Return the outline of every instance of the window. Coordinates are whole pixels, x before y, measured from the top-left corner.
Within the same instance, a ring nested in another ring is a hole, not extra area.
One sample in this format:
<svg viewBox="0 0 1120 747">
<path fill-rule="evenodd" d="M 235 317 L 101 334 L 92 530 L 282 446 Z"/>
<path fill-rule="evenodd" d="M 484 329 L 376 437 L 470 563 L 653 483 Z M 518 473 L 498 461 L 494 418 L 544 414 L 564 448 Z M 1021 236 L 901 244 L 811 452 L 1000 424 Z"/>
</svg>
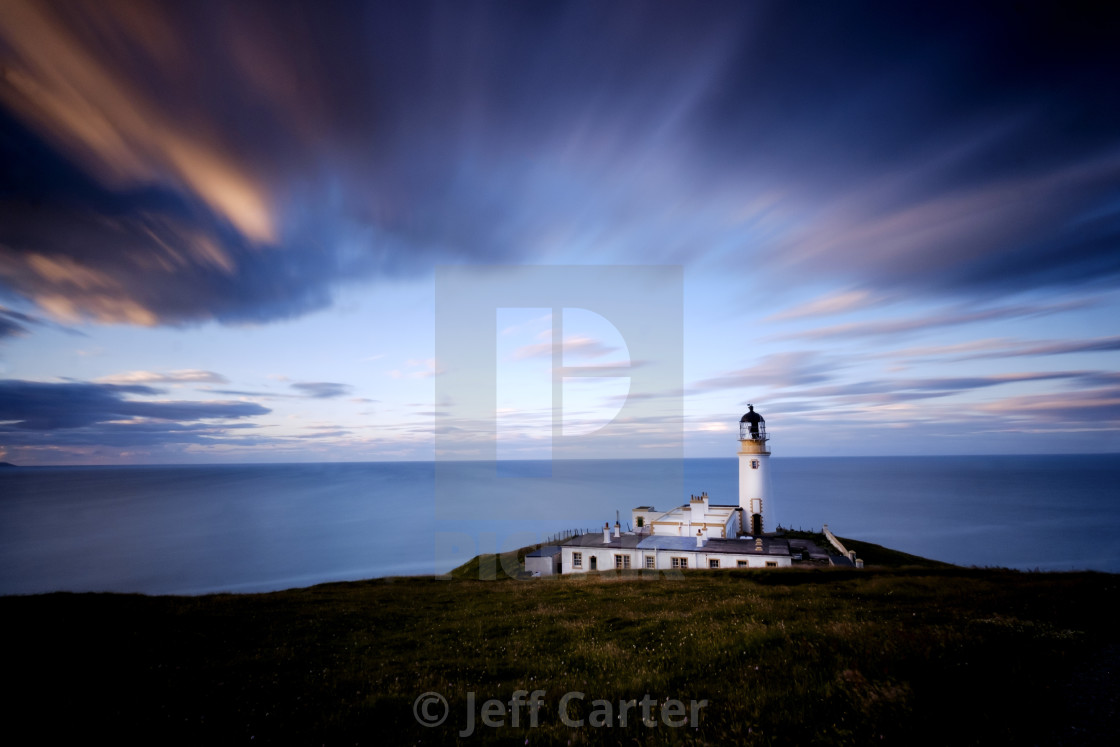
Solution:
<svg viewBox="0 0 1120 747">
<path fill-rule="evenodd" d="M 638 528 L 642 528 L 644 525 L 644 517 L 640 516 L 636 518 L 636 524 Z"/>
<path fill-rule="evenodd" d="M 751 468 L 754 469 L 759 469 L 760 464 L 760 460 L 751 460 Z"/>
<path fill-rule="evenodd" d="M 688 559 L 684 557 L 672 557 L 672 568 L 688 568 Z"/>
<path fill-rule="evenodd" d="M 709 559 L 709 569 L 716 569 L 720 568 L 720 563 L 719 559 Z"/>
<path fill-rule="evenodd" d="M 582 567 L 582 552 L 573 552 L 572 561 L 573 567 L 578 568 Z"/>
<path fill-rule="evenodd" d="M 747 560 L 738 560 L 737 563 L 737 567 L 741 567 L 740 568 L 749 566 L 749 564 Z"/>
<path fill-rule="evenodd" d="M 645 559 L 645 567 L 648 569 L 655 569 L 655 558 L 652 556 L 647 556 Z"/>
<path fill-rule="evenodd" d="M 615 556 L 615 569 L 629 569 L 631 566 L 631 559 L 629 555 L 617 554 Z"/>
<path fill-rule="evenodd" d="M 778 567 L 778 562 L 776 561 L 766 561 L 766 567 Z"/>
</svg>

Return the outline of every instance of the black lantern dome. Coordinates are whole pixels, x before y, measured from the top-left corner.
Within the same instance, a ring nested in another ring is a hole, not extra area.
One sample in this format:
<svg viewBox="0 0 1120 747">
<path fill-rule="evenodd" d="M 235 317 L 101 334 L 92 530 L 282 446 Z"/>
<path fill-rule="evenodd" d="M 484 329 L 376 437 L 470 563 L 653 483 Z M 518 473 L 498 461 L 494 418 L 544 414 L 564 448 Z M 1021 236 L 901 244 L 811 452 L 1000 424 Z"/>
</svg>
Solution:
<svg viewBox="0 0 1120 747">
<path fill-rule="evenodd" d="M 743 415 L 740 421 L 740 440 L 757 440 L 766 441 L 767 439 L 764 417 L 754 411 L 753 405 L 748 404 L 749 411 Z"/>
</svg>

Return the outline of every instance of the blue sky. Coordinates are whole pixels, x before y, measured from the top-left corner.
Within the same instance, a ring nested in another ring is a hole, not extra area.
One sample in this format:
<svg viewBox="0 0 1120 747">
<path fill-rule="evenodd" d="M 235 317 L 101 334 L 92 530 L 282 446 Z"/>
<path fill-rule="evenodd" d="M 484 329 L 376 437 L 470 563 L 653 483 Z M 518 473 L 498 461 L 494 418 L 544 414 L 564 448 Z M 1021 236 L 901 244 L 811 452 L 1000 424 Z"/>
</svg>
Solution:
<svg viewBox="0 0 1120 747">
<path fill-rule="evenodd" d="M 504 3 L 8 2 L 0 14 L 0 458 L 20 464 L 68 464 L 431 459 L 436 429 L 463 426 L 437 394 L 441 367 L 434 334 L 437 266 L 663 265 L 683 268 L 683 350 L 666 350 L 683 361 L 680 430 L 686 456 L 731 456 L 737 419 L 750 401 L 768 418 L 776 455 L 833 455 L 1109 452 L 1120 450 L 1120 117 L 1115 12 L 1086 3 Z M 497 318 L 501 455 L 517 458 L 548 456 L 551 416 L 547 400 L 549 315 L 515 310 Z M 606 321 L 578 317 L 565 328 L 565 355 L 592 365 L 657 363 L 630 359 L 626 341 Z M 572 394 L 566 412 L 573 430 L 609 421 L 618 411 L 618 383 L 604 380 Z M 623 437 L 605 455 L 635 454 Z"/>
</svg>

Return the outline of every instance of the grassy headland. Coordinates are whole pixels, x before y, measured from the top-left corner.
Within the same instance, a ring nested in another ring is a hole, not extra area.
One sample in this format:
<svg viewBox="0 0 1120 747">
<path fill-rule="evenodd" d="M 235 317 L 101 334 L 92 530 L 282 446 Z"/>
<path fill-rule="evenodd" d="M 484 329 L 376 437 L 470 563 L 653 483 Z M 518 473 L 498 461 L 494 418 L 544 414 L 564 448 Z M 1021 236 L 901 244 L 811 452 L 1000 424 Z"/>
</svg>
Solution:
<svg viewBox="0 0 1120 747">
<path fill-rule="evenodd" d="M 1094 573 L 1048 574 L 946 567 L 879 568 L 862 570 L 694 571 L 667 577 L 607 573 L 529 581 L 409 578 L 326 585 L 269 594 L 186 597 L 68 594 L 0 598 L 0 610 L 9 630 L 5 672 L 17 694 L 7 702 L 12 724 L 33 724 L 42 737 L 107 735 L 118 742 L 353 744 L 457 743 L 576 744 L 945 744 L 1112 743 L 1116 725 L 1116 686 L 1102 671 L 1120 658 L 1120 631 L 1108 611 L 1120 604 L 1120 576 Z M 599 698 L 611 703 L 616 726 L 572 728 L 560 722 L 558 703 L 572 690 L 586 695 L 570 701 L 569 718 L 591 720 Z M 428 690 L 446 696 L 451 712 L 441 727 L 425 728 L 413 716 L 413 701 Z M 662 707 L 668 699 L 706 701 L 695 728 L 665 726 Z M 517 690 L 543 690 L 537 728 L 523 706 L 515 729 L 508 704 Z M 642 725 L 640 709 L 629 710 L 627 727 L 617 726 L 621 702 L 646 696 L 659 702 L 649 710 L 655 726 Z M 481 724 L 482 702 L 494 698 L 507 702 L 504 728 Z M 467 738 L 458 735 L 467 728 L 468 693 L 474 693 L 475 731 Z"/>
</svg>

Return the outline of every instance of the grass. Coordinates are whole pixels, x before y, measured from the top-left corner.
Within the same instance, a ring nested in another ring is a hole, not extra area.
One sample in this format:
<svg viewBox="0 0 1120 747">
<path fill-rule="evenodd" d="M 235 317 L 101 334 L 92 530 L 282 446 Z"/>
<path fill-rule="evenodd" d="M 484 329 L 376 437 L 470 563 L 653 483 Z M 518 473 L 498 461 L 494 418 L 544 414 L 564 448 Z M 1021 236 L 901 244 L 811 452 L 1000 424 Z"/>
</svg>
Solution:
<svg viewBox="0 0 1120 747">
<path fill-rule="evenodd" d="M 0 598 L 10 648 L 5 657 L 9 724 L 34 727 L 42 739 L 109 737 L 118 743 L 453 744 L 738 744 L 783 745 L 945 744 L 1112 743 L 1116 709 L 1115 687 L 1091 694 L 1080 687 L 1109 655 L 1114 665 L 1120 636 L 1107 610 L 1120 604 L 1120 577 L 1100 573 L 1048 574 L 943 567 L 854 570 L 821 569 L 696 571 L 655 579 L 637 573 L 490 582 L 464 579 L 402 578 L 320 586 L 269 594 L 186 597 L 68 594 Z M 476 720 L 485 699 L 508 700 L 516 690 L 545 690 L 538 726 L 530 729 L 523 709 L 520 728 L 482 726 L 463 739 L 469 693 L 474 693 Z M 558 718 L 559 699 L 572 690 L 587 694 L 569 709 L 572 718 L 590 719 L 597 698 L 614 704 L 648 695 L 659 702 L 650 712 L 659 725 L 647 728 L 632 710 L 628 726 L 570 728 Z M 430 690 L 448 699 L 451 717 L 439 728 L 422 728 L 413 717 L 413 699 Z M 665 699 L 706 700 L 696 728 L 663 725 Z"/>
<path fill-rule="evenodd" d="M 846 549 L 856 552 L 858 558 L 862 560 L 866 566 L 898 567 L 913 568 L 952 568 L 952 565 L 941 561 L 937 561 L 887 548 L 880 545 L 847 538 L 837 537 Z M 833 549 L 821 535 L 822 540 L 829 549 Z"/>
</svg>

